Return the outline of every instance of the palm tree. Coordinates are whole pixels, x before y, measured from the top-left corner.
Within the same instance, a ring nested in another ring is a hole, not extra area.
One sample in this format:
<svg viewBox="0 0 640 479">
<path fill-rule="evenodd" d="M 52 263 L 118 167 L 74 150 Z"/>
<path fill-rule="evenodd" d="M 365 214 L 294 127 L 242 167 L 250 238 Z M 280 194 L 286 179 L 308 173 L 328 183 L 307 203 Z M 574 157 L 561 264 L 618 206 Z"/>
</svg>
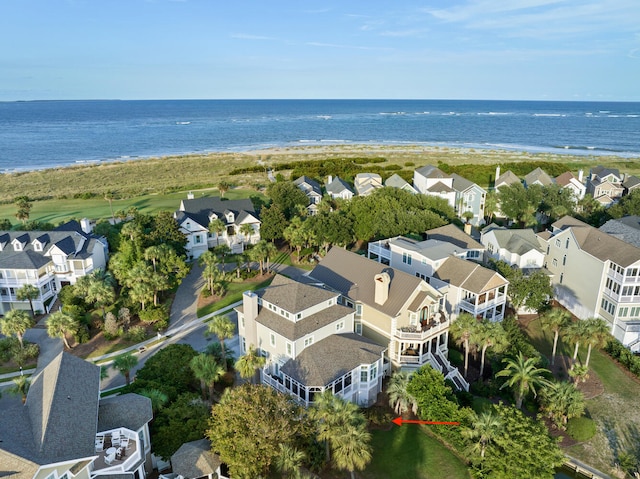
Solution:
<svg viewBox="0 0 640 479">
<path fill-rule="evenodd" d="M 235 368 L 243 379 L 251 378 L 251 382 L 253 383 L 256 376 L 257 371 L 264 366 L 266 362 L 266 358 L 258 354 L 256 349 L 252 344 L 244 355 L 243 355 L 236 361 Z"/>
<path fill-rule="evenodd" d="M 467 377 L 468 367 L 469 342 L 477 327 L 478 322 L 473 316 L 467 313 L 462 313 L 457 318 L 450 326 L 450 333 L 458 345 L 463 345 L 465 354 L 464 367 L 464 376 Z"/>
<path fill-rule="evenodd" d="M 575 384 L 579 382 L 585 382 L 589 377 L 589 371 L 587 366 L 574 363 L 571 367 L 568 372 L 569 376 L 572 378 Z"/>
<path fill-rule="evenodd" d="M 472 427 L 463 430 L 462 435 L 467 438 L 473 440 L 477 440 L 474 446 L 474 450 L 479 450 L 481 459 L 485 457 L 486 448 L 494 439 L 502 434 L 503 423 L 499 416 L 492 411 L 485 411 L 478 416 L 476 415 L 472 420 Z"/>
<path fill-rule="evenodd" d="M 573 361 L 576 362 L 580 344 L 580 343 L 584 341 L 588 335 L 587 329 L 588 325 L 584 320 L 578 320 L 573 322 L 566 328 L 565 333 L 569 341 L 574 344 L 574 348 Z"/>
<path fill-rule="evenodd" d="M 33 285 L 29 284 L 26 284 L 20 288 L 16 292 L 16 298 L 20 301 L 24 301 L 28 300 L 30 305 L 31 312 L 33 317 L 35 317 L 35 312 L 33 306 L 33 300 L 40 298 L 40 289 Z"/>
<path fill-rule="evenodd" d="M 20 375 L 13 379 L 14 386 L 10 390 L 11 393 L 16 394 L 21 396 L 22 401 L 23 405 L 26 401 L 30 383 L 28 376 Z"/>
<path fill-rule="evenodd" d="M 537 367 L 538 358 L 533 357 L 529 358 L 525 358 L 521 351 L 515 359 L 509 358 L 505 358 L 503 361 L 506 365 L 504 369 L 498 372 L 496 376 L 503 377 L 507 377 L 507 381 L 502 385 L 501 389 L 508 385 L 514 390 L 516 403 L 516 408 L 521 409 L 524 397 L 531 391 L 536 396 L 536 389 L 542 386 L 546 386 L 549 382 L 544 376 L 551 371 L 546 369 Z"/>
<path fill-rule="evenodd" d="M 141 309 L 145 311 L 146 303 L 153 300 L 154 292 L 153 287 L 149 284 L 145 282 L 138 282 L 133 285 L 129 292 L 129 296 L 133 300 L 141 303 Z"/>
<path fill-rule="evenodd" d="M 407 392 L 407 387 L 409 383 L 409 374 L 406 372 L 395 372 L 391 377 L 387 389 L 387 394 L 389 398 L 389 404 L 395 411 L 397 415 L 401 415 L 410 409 L 414 415 L 417 414 L 418 408 L 418 402 L 412 395 Z"/>
<path fill-rule="evenodd" d="M 254 234 L 255 230 L 254 231 L 253 225 L 246 223 L 241 225 L 239 230 L 242 235 L 244 236 L 245 240 L 245 242 L 249 242 L 250 238 Z"/>
<path fill-rule="evenodd" d="M 19 342 L 21 348 L 24 348 L 23 337 L 27 330 L 33 326 L 34 322 L 30 315 L 24 310 L 14 309 L 7 312 L 4 317 L 0 319 L 0 332 L 6 336 L 15 335 Z"/>
<path fill-rule="evenodd" d="M 196 378 L 200 381 L 203 398 L 206 398 L 206 388 L 209 387 L 209 399 L 213 402 L 215 383 L 224 375 L 225 371 L 224 369 L 213 356 L 203 353 L 191 358 L 190 366 Z"/>
<path fill-rule="evenodd" d="M 560 332 L 566 329 L 570 325 L 571 316 L 569 312 L 560 308 L 553 308 L 553 309 L 541 317 L 541 321 L 543 328 L 553 332 L 554 334 L 553 348 L 552 352 L 551 365 L 554 365 L 558 341 Z"/>
<path fill-rule="evenodd" d="M 104 194 L 104 198 L 109 204 L 111 212 L 112 219 L 115 223 L 115 217 L 113 208 L 112 204 L 114 199 L 115 199 L 115 193 L 112 191 L 106 191 Z"/>
<path fill-rule="evenodd" d="M 62 339 L 66 348 L 71 349 L 66 337 L 67 335 L 71 335 L 73 337 L 78 333 L 80 326 L 79 322 L 72 316 L 61 311 L 57 311 L 49 315 L 46 321 L 47 332 L 50 337 L 57 337 Z"/>
<path fill-rule="evenodd" d="M 611 337 L 610 328 L 607 322 L 600 318 L 590 318 L 583 321 L 586 323 L 586 339 L 588 346 L 587 359 L 586 357 L 585 366 L 588 367 L 590 359 L 591 353 L 593 347 L 600 348 L 604 346 Z"/>
<path fill-rule="evenodd" d="M 233 366 L 235 361 L 235 357 L 233 351 L 229 349 L 225 349 L 223 355 L 223 350 L 221 345 L 219 341 L 215 341 L 208 344 L 204 351 L 207 354 L 214 357 L 220 364 L 226 363 L 228 371 L 229 366 Z"/>
<path fill-rule="evenodd" d="M 500 322 L 492 322 L 486 319 L 484 319 L 477 324 L 471 340 L 481 348 L 481 357 L 480 376 L 482 379 L 484 371 L 486 352 L 488 348 L 492 348 L 497 353 L 502 352 L 507 348 L 509 341 L 506 333 Z"/>
<path fill-rule="evenodd" d="M 104 318 L 106 314 L 106 310 L 105 309 L 107 304 L 112 304 L 115 300 L 116 295 L 114 287 L 109 284 L 105 281 L 102 281 L 98 279 L 94 279 L 90 281 L 87 292 L 86 299 L 91 303 L 95 304 L 95 306 L 102 309 L 102 317 Z"/>
<path fill-rule="evenodd" d="M 163 408 L 168 402 L 168 395 L 162 391 L 158 389 L 152 388 L 145 388 L 138 391 L 137 390 L 137 394 L 144 396 L 150 399 L 151 401 L 152 410 L 154 415 Z"/>
<path fill-rule="evenodd" d="M 157 271 L 157 262 L 169 255 L 167 249 L 170 249 L 171 247 L 165 244 L 155 245 L 150 246 L 144 250 L 144 256 L 145 260 L 152 262 L 154 272 Z"/>
<path fill-rule="evenodd" d="M 338 469 L 349 471 L 352 479 L 355 479 L 355 470 L 364 470 L 367 465 L 371 460 L 372 456 L 371 435 L 364 426 L 355 426 L 351 425 L 344 430 L 331 441 L 333 452 L 333 461 Z"/>
<path fill-rule="evenodd" d="M 216 335 L 220 342 L 222 349 L 222 356 L 226 359 L 226 354 L 224 342 L 225 339 L 231 339 L 235 333 L 235 324 L 226 316 L 216 316 L 208 325 L 208 332 Z M 225 372 L 227 371 L 227 362 L 223 360 Z"/>
<path fill-rule="evenodd" d="M 213 295 L 216 289 L 216 286 L 221 284 L 225 277 L 224 272 L 219 269 L 216 264 L 208 263 L 203 267 L 202 276 L 206 283 L 207 284 L 207 288 L 212 295 Z"/>
<path fill-rule="evenodd" d="M 332 441 L 350 426 L 364 426 L 366 421 L 356 404 L 352 403 L 334 395 L 329 389 L 323 392 L 315 395 L 313 407 L 309 411 L 311 419 L 315 421 L 318 431 L 318 439 L 325 443 L 326 460 L 329 461 Z"/>
<path fill-rule="evenodd" d="M 115 358 L 111 366 L 125 376 L 125 382 L 127 386 L 130 384 L 130 373 L 133 368 L 138 364 L 138 359 L 130 352 L 128 352 L 119 356 Z"/>
<path fill-rule="evenodd" d="M 275 465 L 278 471 L 282 473 L 284 477 L 299 477 L 299 470 L 306 457 L 305 453 L 290 445 L 286 444 L 279 444 L 279 453 L 275 460 Z"/>
<path fill-rule="evenodd" d="M 568 419 L 575 417 L 579 417 L 584 413 L 585 407 L 584 395 L 577 388 L 573 383 L 563 381 L 550 384 L 541 390 L 542 406 L 543 411 L 551 418 L 556 426 L 560 428 L 565 429 Z"/>
<path fill-rule="evenodd" d="M 208 229 L 210 233 L 215 233 L 216 235 L 216 244 L 219 245 L 219 238 L 222 233 L 226 230 L 226 225 L 221 219 L 217 218 L 209 222 Z"/>
</svg>

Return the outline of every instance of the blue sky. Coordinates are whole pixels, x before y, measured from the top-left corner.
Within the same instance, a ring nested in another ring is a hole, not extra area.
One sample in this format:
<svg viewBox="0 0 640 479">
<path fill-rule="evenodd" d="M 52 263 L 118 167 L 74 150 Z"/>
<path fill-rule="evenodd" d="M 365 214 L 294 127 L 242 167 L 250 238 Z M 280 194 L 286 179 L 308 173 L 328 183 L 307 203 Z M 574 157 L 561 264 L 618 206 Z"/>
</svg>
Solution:
<svg viewBox="0 0 640 479">
<path fill-rule="evenodd" d="M 273 0 L 5 0 L 0 3 L 0 100 L 63 99 L 203 99 L 308 98 L 595 100 L 640 101 L 640 0 L 427 0 L 423 1 L 335 0 L 311 1 Z"/>
</svg>

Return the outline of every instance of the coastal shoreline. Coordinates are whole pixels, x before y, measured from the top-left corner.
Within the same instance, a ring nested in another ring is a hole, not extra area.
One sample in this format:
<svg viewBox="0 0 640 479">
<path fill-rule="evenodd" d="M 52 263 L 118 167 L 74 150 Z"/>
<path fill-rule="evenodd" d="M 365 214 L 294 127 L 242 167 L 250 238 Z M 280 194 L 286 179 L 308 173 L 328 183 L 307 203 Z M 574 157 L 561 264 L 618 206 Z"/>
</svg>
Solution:
<svg viewBox="0 0 640 479">
<path fill-rule="evenodd" d="M 10 170 L 0 171 L 0 175 L 21 175 L 33 172 L 40 172 L 64 170 L 73 170 L 117 164 L 127 164 L 144 161 L 160 161 L 178 158 L 221 157 L 231 156 L 264 157 L 299 155 L 331 155 L 340 154 L 351 155 L 358 154 L 368 156 L 378 154 L 423 154 L 438 153 L 471 154 L 485 156 L 494 154 L 505 155 L 523 155 L 535 157 L 556 158 L 563 158 L 569 161 L 597 161 L 601 159 L 609 161 L 632 161 L 640 159 L 640 155 L 630 155 L 620 156 L 610 153 L 596 152 L 589 150 L 580 150 L 558 149 L 554 151 L 548 148 L 489 146 L 438 145 L 417 142 L 411 143 L 390 142 L 386 143 L 333 143 L 327 142 L 323 144 L 285 145 L 262 147 L 250 147 L 246 149 L 207 151 L 141 156 L 132 155 L 109 159 L 78 160 L 74 163 L 44 166 L 39 168 L 17 168 Z"/>
</svg>

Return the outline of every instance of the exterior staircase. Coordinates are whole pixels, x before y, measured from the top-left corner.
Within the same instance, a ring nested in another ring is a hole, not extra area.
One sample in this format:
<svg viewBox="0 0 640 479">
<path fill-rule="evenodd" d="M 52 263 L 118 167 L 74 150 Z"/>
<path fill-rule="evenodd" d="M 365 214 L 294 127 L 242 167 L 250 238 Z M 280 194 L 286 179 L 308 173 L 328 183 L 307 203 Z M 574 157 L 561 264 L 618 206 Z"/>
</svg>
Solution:
<svg viewBox="0 0 640 479">
<path fill-rule="evenodd" d="M 439 365 L 442 367 L 442 372 L 446 379 L 448 379 L 452 381 L 458 390 L 469 391 L 469 384 L 460 373 L 458 369 L 449 362 L 442 352 L 438 350 L 434 356 Z"/>
</svg>

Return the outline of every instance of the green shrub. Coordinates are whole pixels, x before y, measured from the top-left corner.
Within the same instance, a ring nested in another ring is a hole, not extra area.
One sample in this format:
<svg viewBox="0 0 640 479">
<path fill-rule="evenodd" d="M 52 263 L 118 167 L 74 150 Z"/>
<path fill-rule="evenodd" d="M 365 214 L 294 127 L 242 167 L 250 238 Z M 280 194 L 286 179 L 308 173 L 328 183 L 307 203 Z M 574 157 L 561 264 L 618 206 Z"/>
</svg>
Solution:
<svg viewBox="0 0 640 479">
<path fill-rule="evenodd" d="M 586 417 L 570 418 L 567 424 L 567 433 L 574 439 L 582 442 L 590 439 L 596 434 L 596 423 L 590 418 Z"/>
<path fill-rule="evenodd" d="M 146 338 L 146 329 L 141 326 L 133 326 L 126 332 L 124 337 L 128 341 L 134 342 L 138 343 L 144 341 Z"/>
<path fill-rule="evenodd" d="M 449 360 L 451 364 L 457 367 L 459 367 L 463 365 L 464 361 L 464 356 L 462 352 L 456 349 L 449 349 L 448 356 Z"/>
<path fill-rule="evenodd" d="M 162 305 L 155 307 L 150 307 L 146 309 L 139 312 L 139 317 L 142 322 L 146 324 L 151 324 L 155 325 L 156 323 L 168 321 L 169 315 L 167 309 L 164 305 Z"/>
</svg>

